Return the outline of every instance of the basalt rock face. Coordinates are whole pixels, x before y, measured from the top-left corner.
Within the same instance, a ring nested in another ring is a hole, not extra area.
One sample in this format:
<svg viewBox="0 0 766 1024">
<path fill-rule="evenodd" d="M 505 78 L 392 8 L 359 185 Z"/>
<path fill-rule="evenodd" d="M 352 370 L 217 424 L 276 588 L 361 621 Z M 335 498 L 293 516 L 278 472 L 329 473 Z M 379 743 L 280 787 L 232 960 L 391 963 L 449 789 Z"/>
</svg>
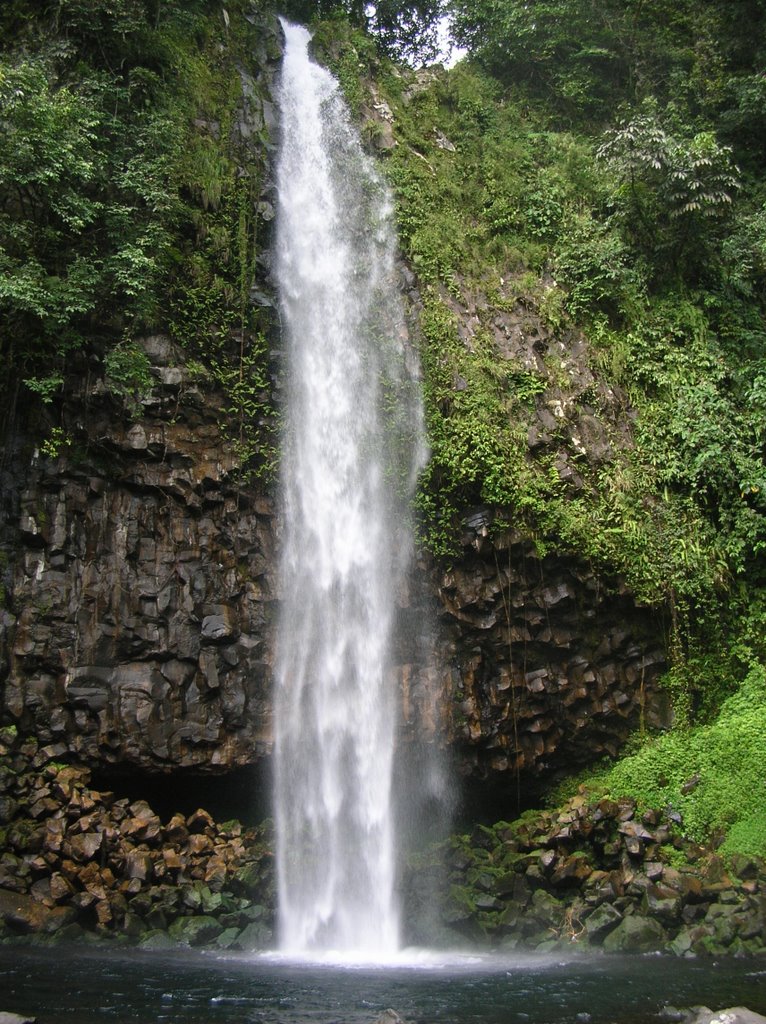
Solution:
<svg viewBox="0 0 766 1024">
<path fill-rule="evenodd" d="M 631 731 L 642 724 L 657 728 L 669 723 L 666 699 L 656 681 L 666 666 L 662 623 L 651 610 L 639 608 L 620 580 L 604 578 L 583 562 L 560 555 L 538 557 L 532 544 L 511 530 L 490 533 L 491 510 L 483 509 L 466 519 L 462 557 L 448 569 L 434 573 L 440 600 L 439 611 L 453 693 L 451 729 L 463 775 L 500 782 L 522 774 L 527 785 L 537 777 L 549 778 L 608 754 L 614 756 Z"/>
<path fill-rule="evenodd" d="M 255 483 L 242 483 L 232 440 L 221 427 L 224 396 L 209 386 L 202 390 L 185 368 L 181 352 L 165 337 L 140 342 L 152 360 L 155 385 L 135 420 L 120 410 L 97 373 L 83 375 L 79 393 L 71 394 L 67 416 L 81 425 L 74 444 L 54 460 L 35 454 L 28 464 L 13 519 L 15 552 L 9 572 L 13 614 L 5 612 L 4 711 L 24 730 L 87 764 L 160 772 L 184 769 L 221 772 L 261 759 L 271 748 L 271 689 L 277 595 L 277 525 L 272 501 Z M 467 519 L 462 556 L 445 569 L 424 556 L 416 568 L 412 593 L 401 600 L 419 620 L 420 644 L 399 651 L 403 717 L 407 734 L 434 739 L 446 731 L 462 774 L 510 788 L 516 776 L 545 779 L 616 750 L 637 724 L 661 725 L 665 712 L 655 684 L 664 663 L 661 623 L 647 610 L 638 609 L 619 581 L 603 580 L 582 562 L 556 555 L 540 559 L 519 535 L 488 531 L 489 509 Z M 423 622 L 437 618 L 437 629 L 422 643 Z"/>
<path fill-rule="evenodd" d="M 116 771 L 221 773 L 265 759 L 272 747 L 271 695 L 277 592 L 278 523 L 270 490 L 242 474 L 238 431 L 226 422 L 232 399 L 187 361 L 187 354 L 164 335 L 135 339 L 151 364 L 152 388 L 138 397 L 116 390 L 96 352 L 73 363 L 53 415 L 28 408 L 6 432 L 0 478 L 0 716 L 58 750 L 57 756 Z M 639 722 L 660 725 L 666 716 L 655 683 L 664 663 L 662 623 L 637 606 L 618 580 L 601 579 L 587 564 L 555 553 L 541 559 L 520 535 L 489 530 L 491 510 L 467 518 L 462 553 L 447 566 L 422 553 L 399 610 L 408 627 L 397 655 L 403 726 L 410 747 L 447 740 L 463 776 L 510 791 L 518 778 L 543 780 L 616 750 Z M 525 303 L 491 316 L 485 299 L 448 300 L 466 345 L 481 324 L 492 329 L 499 357 L 544 377 L 546 353 L 557 351 L 557 371 L 530 413 L 528 450 L 551 450 L 561 480 L 576 493 L 582 482 L 571 469 L 579 458 L 598 465 L 629 438 L 622 417 L 623 404 L 592 377 L 583 338 L 569 334 L 564 345 Z M 237 129 L 247 144 L 261 148 L 251 129 L 274 128 L 273 106 L 243 73 L 243 106 Z M 273 321 L 265 240 L 250 298 Z M 273 218 L 267 154 L 259 151 L 263 185 L 257 209 L 263 221 Z M 72 441 L 53 456 L 34 447 L 55 425 Z M 401 266 L 402 284 L 415 322 L 420 304 L 414 275 Z M 386 122 L 390 113 L 373 95 L 370 109 Z M 231 338 L 230 343 L 241 352 L 249 339 Z M 601 419 L 585 401 L 597 396 Z M 245 430 L 258 433 L 251 415 Z"/>
<path fill-rule="evenodd" d="M 7 530 L 13 553 L 9 575 L 12 614 L 3 612 L 6 647 L 3 710 L 19 727 L 84 762 L 162 771 L 175 769 L 224 770 L 252 761 L 264 750 L 270 733 L 269 668 L 272 646 L 274 538 L 272 506 L 252 484 L 243 485 L 231 436 L 223 429 L 225 396 L 209 385 L 195 383 L 175 346 L 167 338 L 155 337 L 139 341 L 153 365 L 154 387 L 143 399 L 139 418 L 131 419 L 108 391 L 101 375 L 84 371 L 78 392 L 73 383 L 64 413 L 74 441 L 54 459 L 31 455 Z"/>
</svg>

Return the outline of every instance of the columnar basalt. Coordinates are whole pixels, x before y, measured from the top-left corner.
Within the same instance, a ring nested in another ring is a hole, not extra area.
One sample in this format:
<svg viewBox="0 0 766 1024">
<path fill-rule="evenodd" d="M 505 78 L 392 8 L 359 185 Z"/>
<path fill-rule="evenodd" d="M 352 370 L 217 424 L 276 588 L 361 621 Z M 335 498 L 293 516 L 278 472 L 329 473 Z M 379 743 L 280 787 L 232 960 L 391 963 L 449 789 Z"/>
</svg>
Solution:
<svg viewBox="0 0 766 1024">
<path fill-rule="evenodd" d="M 270 733 L 269 670 L 273 597 L 269 572 L 275 555 L 271 503 L 239 479 L 239 461 L 221 427 L 224 396 L 211 387 L 203 392 L 185 368 L 181 354 L 168 339 L 155 337 L 140 341 L 153 364 L 154 389 L 144 400 L 141 419 L 124 418 L 98 377 L 72 398 L 68 415 L 75 426 L 73 442 L 55 461 L 34 453 L 19 502 L 11 588 L 14 616 L 6 614 L 8 660 L 3 705 L 14 721 L 46 742 L 57 740 L 81 760 L 163 771 L 181 767 L 216 771 L 250 762 L 267 748 Z"/>
<path fill-rule="evenodd" d="M 638 608 L 620 580 L 605 578 L 577 559 L 560 555 L 538 556 L 532 543 L 510 529 L 491 531 L 492 510 L 477 510 L 465 523 L 462 556 L 436 576 L 453 686 L 452 729 L 463 773 L 481 778 L 521 773 L 527 778 L 555 775 L 608 754 L 614 756 L 631 731 L 642 725 L 657 727 L 668 724 L 667 696 L 656 687 L 666 663 L 662 622 L 652 610 Z"/>
<path fill-rule="evenodd" d="M 32 462 L 21 497 L 12 574 L 13 615 L 4 612 L 7 653 L 4 706 L 11 719 L 46 742 L 56 740 L 85 762 L 163 771 L 185 768 L 220 771 L 255 761 L 270 753 L 276 526 L 270 499 L 252 487 L 239 487 L 237 462 L 217 423 L 221 397 L 208 389 L 204 400 L 167 340 L 151 339 L 147 348 L 164 352 L 151 408 L 137 422 L 117 421 L 108 397 L 81 396 L 82 445 L 53 461 L 39 456 Z M 447 725 L 462 773 L 475 778 L 546 777 L 618 750 L 631 730 L 642 723 L 655 726 L 667 721 L 666 701 L 655 683 L 665 664 L 663 624 L 652 611 L 638 608 L 620 581 L 604 579 L 577 559 L 554 555 L 538 558 L 532 544 L 512 532 L 489 532 L 487 509 L 467 519 L 462 554 L 447 567 L 422 556 L 410 592 L 401 596 L 405 616 L 425 601 L 441 620 L 437 635 L 397 651 L 405 729 L 411 735 L 437 736 L 440 722 Z M 179 380 L 174 384 L 159 384 L 160 371 Z"/>
</svg>

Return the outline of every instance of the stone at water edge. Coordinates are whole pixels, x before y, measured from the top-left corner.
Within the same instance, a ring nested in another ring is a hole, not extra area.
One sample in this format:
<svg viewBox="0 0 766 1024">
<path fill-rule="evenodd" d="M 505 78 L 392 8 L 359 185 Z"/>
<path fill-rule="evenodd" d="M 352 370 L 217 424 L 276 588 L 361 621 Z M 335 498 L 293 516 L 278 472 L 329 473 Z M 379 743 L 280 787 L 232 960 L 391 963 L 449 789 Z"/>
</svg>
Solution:
<svg viewBox="0 0 766 1024">
<path fill-rule="evenodd" d="M 382 1012 L 371 1024 L 408 1024 L 395 1010 L 389 1008 Z"/>
<path fill-rule="evenodd" d="M 693 1007 L 686 1019 L 686 1024 L 766 1024 L 766 1017 L 744 1007 L 733 1007 L 712 1012 L 708 1007 Z"/>
<path fill-rule="evenodd" d="M 56 907 L 48 908 L 29 895 L 0 888 L 0 923 L 8 925 L 15 930 L 22 933 L 40 932 L 50 934 L 74 921 L 75 913 L 72 908 Z"/>
<path fill-rule="evenodd" d="M 0 1011 L 0 1024 L 36 1024 L 36 1018 L 17 1014 L 15 1013 Z"/>
<path fill-rule="evenodd" d="M 637 915 L 624 918 L 604 939 L 603 946 L 605 952 L 649 952 L 661 949 L 667 940 L 667 936 L 664 930 L 658 922 L 651 918 L 646 918 Z"/>
</svg>

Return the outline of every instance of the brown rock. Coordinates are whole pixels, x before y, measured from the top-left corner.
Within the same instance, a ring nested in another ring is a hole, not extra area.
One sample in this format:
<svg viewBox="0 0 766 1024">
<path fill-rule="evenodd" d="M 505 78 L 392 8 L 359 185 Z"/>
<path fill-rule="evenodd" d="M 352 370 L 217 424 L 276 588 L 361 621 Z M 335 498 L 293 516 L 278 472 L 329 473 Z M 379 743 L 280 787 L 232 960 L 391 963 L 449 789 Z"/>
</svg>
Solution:
<svg viewBox="0 0 766 1024">
<path fill-rule="evenodd" d="M 114 922 L 114 916 L 110 904 L 105 900 L 98 900 L 95 906 L 95 910 L 98 924 L 101 928 L 106 929 Z"/>
<path fill-rule="evenodd" d="M 208 861 L 204 876 L 205 883 L 215 892 L 220 892 L 226 882 L 227 872 L 225 861 L 220 856 L 212 856 Z"/>
<path fill-rule="evenodd" d="M 166 867 L 171 870 L 181 870 L 186 866 L 187 860 L 186 858 L 181 856 L 176 850 L 167 847 L 162 850 L 163 859 Z"/>
<path fill-rule="evenodd" d="M 27 895 L 0 890 L 0 920 L 13 930 L 27 933 L 34 932 L 52 933 L 73 920 L 74 914 L 70 908 L 58 907 L 48 907 Z"/>
<path fill-rule="evenodd" d="M 133 849 L 126 854 L 125 863 L 125 873 L 128 877 L 143 880 L 147 879 L 152 873 L 152 858 L 147 850 Z"/>
<path fill-rule="evenodd" d="M 210 852 L 213 848 L 213 844 L 211 840 L 208 836 L 201 834 L 191 834 L 188 840 L 188 849 L 191 854 L 195 856 Z"/>
<path fill-rule="evenodd" d="M 50 882 L 50 894 L 52 899 L 58 903 L 66 903 L 74 893 L 74 889 L 70 881 L 61 874 L 57 872 L 51 875 Z"/>
<path fill-rule="evenodd" d="M 189 833 L 184 816 L 180 814 L 175 814 L 165 828 L 164 833 L 168 841 L 177 843 L 186 839 Z"/>
<path fill-rule="evenodd" d="M 210 814 L 205 810 L 200 808 L 189 817 L 187 822 L 187 826 L 190 833 L 201 833 L 214 828 L 214 822 Z"/>
<path fill-rule="evenodd" d="M 65 848 L 74 859 L 80 862 L 87 862 L 92 858 L 101 850 L 103 839 L 102 833 L 82 833 L 80 834 L 68 836 L 65 842 Z"/>
</svg>

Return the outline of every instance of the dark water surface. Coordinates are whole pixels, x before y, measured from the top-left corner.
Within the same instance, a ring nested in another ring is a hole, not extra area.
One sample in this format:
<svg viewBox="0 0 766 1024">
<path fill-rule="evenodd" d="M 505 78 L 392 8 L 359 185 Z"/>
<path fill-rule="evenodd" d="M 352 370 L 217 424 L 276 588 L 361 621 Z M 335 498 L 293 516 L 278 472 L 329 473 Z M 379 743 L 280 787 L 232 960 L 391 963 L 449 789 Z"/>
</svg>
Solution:
<svg viewBox="0 0 766 1024">
<path fill-rule="evenodd" d="M 766 960 L 680 960 L 672 957 L 544 956 L 510 954 L 502 957 L 415 957 L 412 965 L 399 964 L 385 967 L 350 967 L 290 963 L 272 958 L 193 951 L 161 952 L 0 946 L 0 1009 L 37 1016 L 42 1024 L 94 1024 L 98 1022 L 161 1024 L 370 1024 L 383 1009 L 391 1007 L 409 1021 L 431 1024 L 660 1024 L 664 1005 L 684 1007 L 701 1004 L 717 1009 L 738 1004 L 766 1014 Z"/>
</svg>

